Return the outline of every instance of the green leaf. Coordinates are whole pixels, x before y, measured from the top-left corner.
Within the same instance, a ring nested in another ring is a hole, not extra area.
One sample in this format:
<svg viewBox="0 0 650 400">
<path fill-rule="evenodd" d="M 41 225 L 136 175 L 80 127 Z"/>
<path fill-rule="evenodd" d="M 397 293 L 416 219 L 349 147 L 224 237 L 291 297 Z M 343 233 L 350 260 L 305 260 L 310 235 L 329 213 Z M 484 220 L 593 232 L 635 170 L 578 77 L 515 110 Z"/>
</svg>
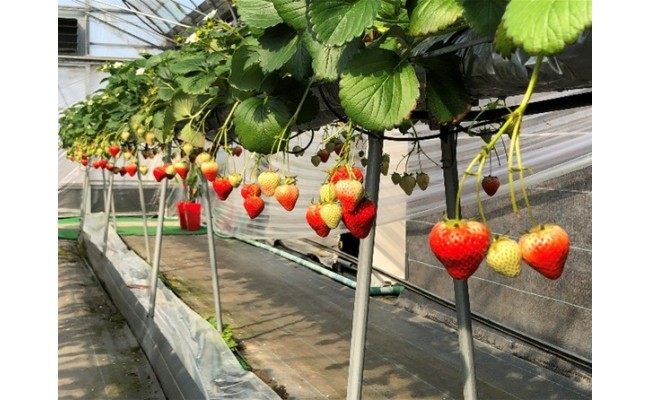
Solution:
<svg viewBox="0 0 650 400">
<path fill-rule="evenodd" d="M 271 154 L 284 149 L 286 145 L 288 131 L 283 131 L 290 118 L 291 114 L 287 106 L 280 100 L 276 98 L 264 98 L 252 97 L 243 101 L 237 108 L 234 114 L 234 120 L 235 130 L 240 142 L 245 149 L 262 154 Z"/>
<path fill-rule="evenodd" d="M 183 92 L 190 94 L 203 94 L 211 85 L 214 81 L 216 77 L 212 74 L 208 74 L 202 73 L 194 76 L 188 77 L 178 77 L 177 80 Z"/>
<path fill-rule="evenodd" d="M 503 18 L 503 24 L 506 34 L 517 47 L 522 47 L 525 52 L 531 55 L 550 55 L 559 53 L 564 50 L 565 45 L 574 43 L 582 32 L 592 24 L 592 0 L 511 0 L 507 6 Z"/>
<path fill-rule="evenodd" d="M 307 29 L 308 24 L 307 17 L 307 5 L 305 0 L 272 0 L 273 3 L 277 12 L 284 22 L 293 28 L 299 31 Z"/>
<path fill-rule="evenodd" d="M 350 118 L 370 130 L 380 130 L 391 129 L 409 117 L 411 111 L 415 108 L 419 94 L 419 84 L 413 66 L 393 52 L 388 50 L 373 48 L 369 48 L 358 53 L 341 76 L 339 96 L 342 106 Z"/>
<path fill-rule="evenodd" d="M 508 0 L 464 0 L 462 6 L 464 10 L 464 15 L 472 27 L 479 35 L 488 36 L 493 35 L 501 21 Z"/>
<path fill-rule="evenodd" d="M 297 50 L 289 61 L 285 66 L 286 71 L 290 73 L 294 77 L 298 79 L 307 79 L 312 73 L 312 66 L 311 68 L 312 59 L 310 54 L 305 46 L 304 41 L 301 41 L 298 45 Z"/>
<path fill-rule="evenodd" d="M 300 37 L 295 30 L 285 24 L 281 24 L 265 30 L 264 34 L 259 39 L 260 48 L 258 52 L 261 67 L 264 72 L 269 72 L 277 70 L 283 66 L 290 60 L 297 50 L 300 41 Z"/>
<path fill-rule="evenodd" d="M 280 98 L 283 103 L 287 105 L 292 113 L 298 108 L 303 95 L 307 89 L 307 84 L 291 77 L 285 77 L 277 82 L 277 85 L 271 96 Z M 305 100 L 297 116 L 296 123 L 300 124 L 312 121 L 317 115 L 320 110 L 320 106 L 318 98 L 314 95 L 311 89 L 307 93 Z"/>
<path fill-rule="evenodd" d="M 173 115 L 176 121 L 179 121 L 187 119 L 191 117 L 193 108 L 196 104 L 196 98 L 190 95 L 182 93 L 178 93 L 172 100 L 172 105 Z"/>
<path fill-rule="evenodd" d="M 175 74 L 180 75 L 184 75 L 191 72 L 202 71 L 205 61 L 205 57 L 201 55 L 195 55 L 183 58 L 169 65 L 169 69 Z"/>
<path fill-rule="evenodd" d="M 155 112 L 152 119 L 153 131 L 156 136 L 156 139 L 162 143 L 167 143 L 172 136 L 173 132 L 176 122 L 173 111 L 170 106 L 165 109 Z"/>
<path fill-rule="evenodd" d="M 426 60 L 426 105 L 428 110 L 439 123 L 457 123 L 465 114 L 470 109 L 471 101 L 471 97 L 465 89 L 460 68 L 460 59 L 451 53 Z"/>
<path fill-rule="evenodd" d="M 371 27 L 380 8 L 381 0 L 318 0 L 310 3 L 310 16 L 313 27 L 312 27 L 317 39 L 327 45 L 334 46 L 339 46 L 361 35 L 365 29 Z"/>
<path fill-rule="evenodd" d="M 228 79 L 229 83 L 237 89 L 245 91 L 258 89 L 264 77 L 262 70 L 259 64 L 259 54 L 254 46 L 242 45 L 234 51 L 231 62 L 231 73 Z"/>
<path fill-rule="evenodd" d="M 204 135 L 192 127 L 192 124 L 188 122 L 181 130 L 179 134 L 179 139 L 183 141 L 191 144 L 196 147 L 202 148 L 205 143 L 205 139 Z"/>
<path fill-rule="evenodd" d="M 411 14 L 411 21 L 409 33 L 414 36 L 421 36 L 436 33 L 450 26 L 463 15 L 463 9 L 459 3 L 459 0 L 417 0 L 414 8 Z"/>
<path fill-rule="evenodd" d="M 505 58 L 508 58 L 516 51 L 517 47 L 512 40 L 512 39 L 507 36 L 503 27 L 503 23 L 499 24 L 499 25 L 495 34 L 494 43 L 495 52 Z"/>
<path fill-rule="evenodd" d="M 165 86 L 159 87 L 158 94 L 161 100 L 166 101 L 170 101 L 176 92 L 176 90 L 172 88 L 167 85 L 163 85 Z"/>
<path fill-rule="evenodd" d="M 277 12 L 272 1 L 268 0 L 237 0 L 237 10 L 242 20 L 243 20 L 249 25 L 256 28 L 263 29 L 276 25 L 282 22 L 282 19 Z"/>
<path fill-rule="evenodd" d="M 306 47 L 312 58 L 312 67 L 314 74 L 318 80 L 332 81 L 336 81 L 349 60 L 358 52 L 361 46 L 360 40 L 354 40 L 342 46 L 327 46 L 313 39 L 311 35 L 305 35 L 305 41 Z"/>
</svg>

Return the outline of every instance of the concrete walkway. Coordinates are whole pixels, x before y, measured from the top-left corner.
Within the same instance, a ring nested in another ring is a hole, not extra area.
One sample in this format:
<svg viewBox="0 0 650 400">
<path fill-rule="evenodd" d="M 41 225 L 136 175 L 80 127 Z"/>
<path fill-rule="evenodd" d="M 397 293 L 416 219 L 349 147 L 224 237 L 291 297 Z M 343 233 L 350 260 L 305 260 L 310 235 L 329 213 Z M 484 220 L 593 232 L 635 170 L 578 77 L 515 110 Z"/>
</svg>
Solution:
<svg viewBox="0 0 650 400">
<path fill-rule="evenodd" d="M 58 399 L 85 399 L 164 400 L 165 397 L 147 360 L 125 321 L 78 252 L 77 242 L 72 240 L 59 240 L 58 268 Z"/>
<path fill-rule="evenodd" d="M 237 240 L 215 238 L 222 306 L 224 322 L 232 327 L 236 338 L 244 344 L 246 361 L 286 392 L 285 398 L 301 400 L 322 399 L 345 399 L 346 391 L 354 293 L 350 288 L 272 253 Z M 456 333 L 446 327 L 397 307 L 387 300 L 372 298 L 370 303 L 363 390 L 363 399 L 463 399 L 462 376 Z M 560 375 L 475 341 L 475 357 L 479 399 L 573 400 L 591 399 L 591 384 L 580 384 Z M 202 315 L 214 314 L 207 235 L 195 236 L 165 236 L 163 240 L 160 271 L 188 305 Z M 128 236 L 123 239 L 136 252 L 144 255 L 144 237 Z M 149 245 L 154 249 L 154 237 Z"/>
</svg>

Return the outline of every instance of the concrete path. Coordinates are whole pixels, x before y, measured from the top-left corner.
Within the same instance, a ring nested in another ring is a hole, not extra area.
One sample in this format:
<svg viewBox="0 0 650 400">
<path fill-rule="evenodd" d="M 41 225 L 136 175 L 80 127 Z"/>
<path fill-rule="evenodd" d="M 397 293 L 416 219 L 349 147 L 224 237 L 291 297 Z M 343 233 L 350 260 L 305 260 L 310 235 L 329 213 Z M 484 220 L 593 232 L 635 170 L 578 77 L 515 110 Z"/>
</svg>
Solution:
<svg viewBox="0 0 650 400">
<path fill-rule="evenodd" d="M 164 400 L 165 397 L 147 360 L 126 323 L 79 254 L 76 240 L 59 240 L 58 269 L 58 399 L 85 399 Z"/>
<path fill-rule="evenodd" d="M 345 399 L 346 391 L 354 293 L 350 288 L 272 253 L 236 240 L 215 238 L 222 306 L 224 322 L 232 327 L 236 338 L 244 342 L 246 359 L 261 373 L 276 382 L 286 393 L 285 398 L 301 400 L 322 399 Z M 370 303 L 363 391 L 363 399 L 463 399 L 462 376 L 456 333 L 448 328 L 394 306 L 390 301 L 372 297 Z M 591 385 L 579 384 L 567 378 L 475 341 L 475 356 L 479 399 L 574 400 L 591 399 Z M 201 315 L 214 314 L 207 235 L 196 236 L 167 236 L 163 238 L 160 271 L 184 300 Z M 127 244 L 138 253 L 144 254 L 144 237 L 130 236 L 124 238 Z"/>
</svg>

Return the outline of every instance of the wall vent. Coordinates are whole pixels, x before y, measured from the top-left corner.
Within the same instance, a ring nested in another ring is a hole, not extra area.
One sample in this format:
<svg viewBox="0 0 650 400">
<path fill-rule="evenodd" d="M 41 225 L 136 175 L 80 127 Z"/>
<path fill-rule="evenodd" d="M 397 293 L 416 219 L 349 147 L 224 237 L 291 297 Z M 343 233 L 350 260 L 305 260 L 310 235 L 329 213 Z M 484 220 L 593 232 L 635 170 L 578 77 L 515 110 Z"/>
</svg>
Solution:
<svg viewBox="0 0 650 400">
<path fill-rule="evenodd" d="M 58 54 L 73 55 L 78 54 L 79 41 L 78 37 L 79 33 L 79 25 L 77 19 L 73 18 L 66 18 L 58 17 Z"/>
</svg>

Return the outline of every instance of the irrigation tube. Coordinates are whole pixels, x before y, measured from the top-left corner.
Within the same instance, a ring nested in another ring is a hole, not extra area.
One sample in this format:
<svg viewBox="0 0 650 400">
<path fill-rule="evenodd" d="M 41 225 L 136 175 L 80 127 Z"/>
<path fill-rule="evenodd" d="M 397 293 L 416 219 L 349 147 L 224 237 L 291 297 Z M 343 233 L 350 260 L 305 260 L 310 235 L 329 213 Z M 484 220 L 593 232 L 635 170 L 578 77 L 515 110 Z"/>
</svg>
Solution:
<svg viewBox="0 0 650 400">
<path fill-rule="evenodd" d="M 139 195 L 142 214 L 143 226 L 143 231 L 145 243 L 146 253 L 146 257 L 147 263 L 151 263 L 150 250 L 148 235 L 148 230 L 146 210 L 146 206 L 144 197 L 142 181 L 141 174 L 139 168 L 137 169 L 138 187 Z"/>
<path fill-rule="evenodd" d="M 357 285 L 356 281 L 336 273 L 315 263 L 290 253 L 258 241 L 250 239 L 238 237 L 234 237 L 238 240 L 266 250 L 282 257 L 290 260 L 328 277 L 353 289 L 356 289 Z M 370 295 L 395 295 L 399 294 L 404 290 L 403 286 L 393 285 L 395 286 L 379 287 L 370 287 Z"/>
<path fill-rule="evenodd" d="M 215 247 L 212 222 L 213 222 L 211 206 L 210 193 L 207 180 L 202 173 L 201 176 L 203 183 L 203 196 L 205 204 L 204 208 L 205 208 L 208 218 L 207 227 L 207 233 L 209 257 L 212 276 L 212 283 L 215 311 L 215 316 L 217 324 L 217 331 L 222 334 L 223 330 L 222 317 L 221 309 L 219 285 L 218 280 L 218 272 L 216 260 Z"/>
<path fill-rule="evenodd" d="M 363 374 L 369 303 L 369 291 L 371 280 L 376 221 L 376 219 L 367 237 L 360 241 L 358 270 L 357 275 L 357 284 L 353 314 L 347 394 L 347 400 L 361 399 Z M 368 164 L 365 188 L 371 200 L 378 206 L 378 198 L 380 174 L 380 163 L 382 155 L 383 141 L 374 135 L 369 135 Z"/>
<path fill-rule="evenodd" d="M 149 311 L 146 317 L 153 318 L 155 314 L 155 303 L 157 291 L 158 276 L 160 264 L 162 242 L 163 236 L 163 229 L 166 204 L 166 195 L 169 178 L 164 177 L 162 181 L 162 187 L 160 192 L 158 218 L 156 234 L 156 238 L 150 285 L 150 290 Z M 169 162 L 171 151 L 171 145 L 168 145 L 166 155 L 163 161 L 164 163 Z"/>
<path fill-rule="evenodd" d="M 463 394 L 465 400 L 476 400 L 477 398 L 473 340 L 467 279 L 460 280 L 454 279 L 454 285 L 458 330 L 459 347 L 463 371 Z M 448 218 L 461 218 L 460 212 L 456 216 L 456 200 L 459 184 L 456 152 L 457 144 L 457 138 L 456 133 L 450 134 L 448 127 L 443 126 L 440 130 L 443 175 L 444 181 L 447 214 Z"/>
<path fill-rule="evenodd" d="M 110 212 L 112 203 L 112 195 L 113 187 L 114 173 L 111 172 L 109 179 L 109 185 L 107 197 L 108 201 L 105 204 L 105 217 L 104 228 L 103 243 L 102 254 L 105 254 L 107 246 L 108 231 L 110 219 Z"/>
</svg>

